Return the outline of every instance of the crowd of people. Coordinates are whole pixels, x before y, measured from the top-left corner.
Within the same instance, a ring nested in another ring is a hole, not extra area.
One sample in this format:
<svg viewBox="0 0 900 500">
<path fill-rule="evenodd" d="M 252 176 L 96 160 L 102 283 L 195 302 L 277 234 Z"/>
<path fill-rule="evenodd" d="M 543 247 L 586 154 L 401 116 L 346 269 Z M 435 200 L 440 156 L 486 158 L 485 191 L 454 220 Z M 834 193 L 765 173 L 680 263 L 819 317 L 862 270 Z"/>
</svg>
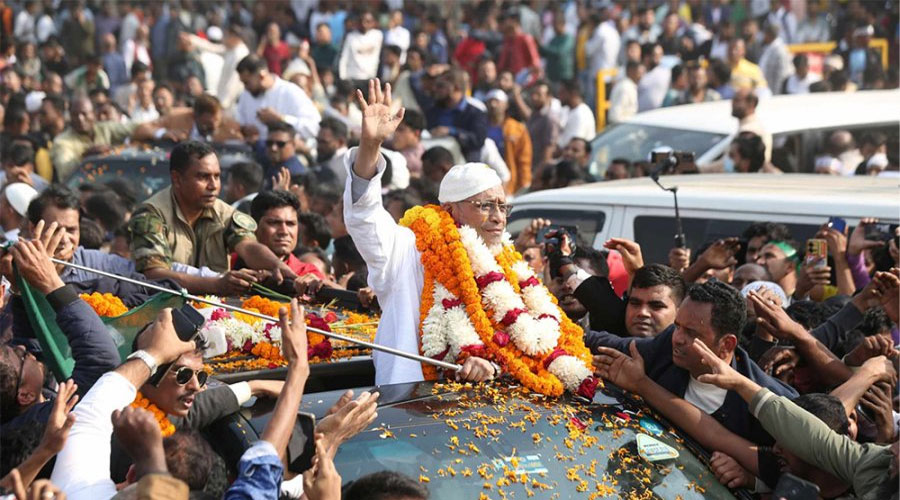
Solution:
<svg viewBox="0 0 900 500">
<path fill-rule="evenodd" d="M 338 447 L 374 420 L 378 394 L 346 394 L 316 427 L 316 466 L 291 480 L 281 465 L 309 372 L 303 311 L 294 303 L 281 316 L 287 379 L 207 386 L 202 341 L 181 342 L 166 310 L 136 338 L 133 355 L 123 360 L 108 330 L 78 293 L 113 293 L 129 306 L 145 303 L 151 290 L 49 261 L 55 259 L 200 295 L 241 296 L 260 283 L 310 302 L 324 288 L 350 290 L 363 305 L 384 312 L 377 341 L 415 353 L 421 289 L 416 240 L 398 223 L 413 206 L 440 205 L 458 225 L 473 227 L 489 245 L 501 241 L 512 197 L 526 192 L 650 174 L 647 159 L 615 158 L 598 169 L 590 145 L 596 134 L 596 77 L 605 78 L 611 124 L 650 109 L 730 98 L 740 129 L 726 156 L 711 165 L 680 164 L 677 172 L 781 172 L 755 108 L 772 95 L 898 88 L 897 64 L 884 67 L 870 40 L 884 37 L 894 52 L 898 31 L 897 3 L 809 1 L 483 1 L 461 2 L 293 0 L 242 2 L 0 0 L 0 223 L 3 233 L 0 377 L 0 485 L 17 498 L 204 497 L 341 499 L 341 477 L 333 462 Z M 558 233 L 560 251 L 550 253 L 538 234 L 551 222 L 537 219 L 515 237 L 515 248 L 585 334 L 597 375 L 638 394 L 713 454 L 709 465 L 723 484 L 764 494 L 775 487 L 784 469 L 818 486 L 824 497 L 886 498 L 896 494 L 898 300 L 900 280 L 897 234 L 868 239 L 872 218 L 843 229 L 824 226 L 817 236 L 828 242 L 828 263 L 809 262 L 786 226 L 765 221 L 697 249 L 673 248 L 666 263 L 644 263 L 637 242 L 613 238 L 601 250 Z M 832 132 L 815 162 L 816 173 L 899 176 L 897 134 Z M 242 456 L 236 481 L 226 484 L 223 464 L 198 431 L 255 397 L 279 398 L 262 439 Z M 143 170 L 101 182 L 67 183 L 90 162 L 147 144 L 165 149 L 170 181 L 146 200 L 138 188 Z M 20 294 L 21 280 L 49 301 L 76 361 L 70 381 L 57 381 L 46 366 Z M 342 498 L 428 498 L 426 487 L 393 471 L 354 480 Z M 384 355 L 374 361 L 379 384 L 421 380 L 421 366 Z M 459 377 L 480 382 L 504 374 L 504 365 L 471 355 Z M 786 44 L 836 41 L 836 51 L 815 64 L 805 55 L 790 56 Z M 167 416 L 175 432 L 165 438 L 153 413 L 132 407 L 141 400 Z M 240 161 L 219 164 L 223 146 L 240 150 Z"/>
</svg>

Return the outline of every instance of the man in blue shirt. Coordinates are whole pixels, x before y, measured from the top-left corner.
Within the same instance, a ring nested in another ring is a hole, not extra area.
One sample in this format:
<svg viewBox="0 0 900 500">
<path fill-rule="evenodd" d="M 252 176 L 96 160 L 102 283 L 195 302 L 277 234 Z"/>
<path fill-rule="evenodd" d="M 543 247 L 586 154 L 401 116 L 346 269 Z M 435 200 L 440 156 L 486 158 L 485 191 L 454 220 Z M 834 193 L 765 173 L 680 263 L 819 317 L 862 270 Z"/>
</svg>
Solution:
<svg viewBox="0 0 900 500">
<path fill-rule="evenodd" d="M 605 332 L 589 331 L 585 338 L 586 345 L 595 353 L 602 352 L 599 347 L 607 347 L 629 354 L 629 344 L 633 342 L 645 361 L 645 369 L 648 376 L 670 392 L 688 401 L 715 418 L 732 432 L 757 444 L 771 445 L 774 441 L 757 420 L 750 415 L 747 403 L 737 394 L 698 381 L 699 376 L 709 371 L 709 367 L 701 362 L 699 355 L 689 346 L 695 338 L 699 339 L 721 358 L 739 372 L 775 393 L 793 399 L 798 395 L 795 389 L 765 373 L 736 342 L 746 320 L 746 303 L 738 291 L 719 281 L 711 281 L 691 287 L 678 310 L 674 324 L 655 337 L 647 338 L 625 338 Z"/>
<path fill-rule="evenodd" d="M 487 133 L 488 126 L 487 113 L 467 103 L 465 98 L 466 80 L 467 76 L 464 70 L 455 69 L 447 72 L 435 79 L 433 90 L 434 104 L 426 113 L 427 123 L 432 137 L 443 137 L 450 136 L 457 140 L 464 155 L 468 161 L 479 161 L 483 144 Z"/>
<path fill-rule="evenodd" d="M 54 255 L 61 260 L 112 273 L 129 275 L 135 272 L 134 262 L 123 258 L 97 250 L 86 249 L 80 246 L 80 200 L 74 192 L 61 185 L 51 185 L 29 204 L 27 215 L 29 222 L 29 234 L 33 234 L 38 223 L 42 220 L 47 227 L 55 222 L 66 231 L 66 236 Z M 77 283 L 100 278 L 95 274 L 66 267 L 58 270 L 64 283 Z"/>
</svg>

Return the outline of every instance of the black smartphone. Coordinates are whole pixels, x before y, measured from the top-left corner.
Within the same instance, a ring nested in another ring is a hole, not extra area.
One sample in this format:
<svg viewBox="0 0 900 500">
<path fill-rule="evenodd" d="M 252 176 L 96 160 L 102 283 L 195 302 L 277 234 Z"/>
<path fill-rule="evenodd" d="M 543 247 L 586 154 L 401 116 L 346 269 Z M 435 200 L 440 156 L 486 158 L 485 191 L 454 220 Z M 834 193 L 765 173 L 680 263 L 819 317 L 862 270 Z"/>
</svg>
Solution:
<svg viewBox="0 0 900 500">
<path fill-rule="evenodd" d="M 178 336 L 181 340 L 186 342 L 194 339 L 198 334 L 205 321 L 204 317 L 193 307 L 189 304 L 185 304 L 182 308 L 172 310 L 173 325 Z"/>
<path fill-rule="evenodd" d="M 790 473 L 783 473 L 780 477 L 771 497 L 777 499 L 785 498 L 791 500 L 817 500 L 819 496 L 819 487 L 813 483 L 802 479 Z"/>
<path fill-rule="evenodd" d="M 316 453 L 315 440 L 315 417 L 312 413 L 298 412 L 297 419 L 288 444 L 288 469 L 292 472 L 297 473 L 301 473 L 311 468 L 313 459 Z"/>
<path fill-rule="evenodd" d="M 842 218 L 833 216 L 828 219 L 828 226 L 843 234 L 845 232 L 847 225 L 846 221 Z"/>
<path fill-rule="evenodd" d="M 887 241 L 895 235 L 890 224 L 884 223 L 876 223 L 874 224 L 870 224 L 865 227 L 865 239 L 873 241 Z"/>
</svg>

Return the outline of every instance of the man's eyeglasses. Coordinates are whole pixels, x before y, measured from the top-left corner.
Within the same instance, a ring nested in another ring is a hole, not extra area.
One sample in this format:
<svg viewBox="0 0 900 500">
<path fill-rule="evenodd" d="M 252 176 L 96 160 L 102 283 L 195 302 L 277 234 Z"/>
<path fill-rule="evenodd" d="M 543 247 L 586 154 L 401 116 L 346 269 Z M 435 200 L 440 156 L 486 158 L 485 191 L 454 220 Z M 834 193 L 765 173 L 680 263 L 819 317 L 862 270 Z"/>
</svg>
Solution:
<svg viewBox="0 0 900 500">
<path fill-rule="evenodd" d="M 512 208 L 511 204 L 489 201 L 465 200 L 466 201 L 474 206 L 483 214 L 488 215 L 496 210 L 506 216 L 508 216 Z"/>
<path fill-rule="evenodd" d="M 281 149 L 285 147 L 288 143 L 288 141 L 266 140 L 265 145 L 270 148 L 274 145 L 278 147 L 278 149 Z"/>
<path fill-rule="evenodd" d="M 201 387 L 207 384 L 206 383 L 208 378 L 208 373 L 202 369 L 195 371 L 187 367 L 180 367 L 175 372 L 175 379 L 177 384 L 182 386 L 188 384 L 195 375 L 198 383 Z"/>
</svg>

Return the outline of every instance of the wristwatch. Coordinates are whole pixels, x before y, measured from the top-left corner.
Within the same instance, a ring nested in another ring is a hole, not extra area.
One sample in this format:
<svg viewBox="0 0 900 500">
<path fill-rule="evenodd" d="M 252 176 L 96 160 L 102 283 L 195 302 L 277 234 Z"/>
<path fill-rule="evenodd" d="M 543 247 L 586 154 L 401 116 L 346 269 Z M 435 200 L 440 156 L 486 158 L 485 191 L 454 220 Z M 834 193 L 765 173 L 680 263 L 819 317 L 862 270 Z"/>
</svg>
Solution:
<svg viewBox="0 0 900 500">
<path fill-rule="evenodd" d="M 133 359 L 139 359 L 145 363 L 149 369 L 151 378 L 155 374 L 158 368 L 159 364 L 155 358 L 145 350 L 138 350 L 127 356 L 126 361 Z"/>
</svg>

